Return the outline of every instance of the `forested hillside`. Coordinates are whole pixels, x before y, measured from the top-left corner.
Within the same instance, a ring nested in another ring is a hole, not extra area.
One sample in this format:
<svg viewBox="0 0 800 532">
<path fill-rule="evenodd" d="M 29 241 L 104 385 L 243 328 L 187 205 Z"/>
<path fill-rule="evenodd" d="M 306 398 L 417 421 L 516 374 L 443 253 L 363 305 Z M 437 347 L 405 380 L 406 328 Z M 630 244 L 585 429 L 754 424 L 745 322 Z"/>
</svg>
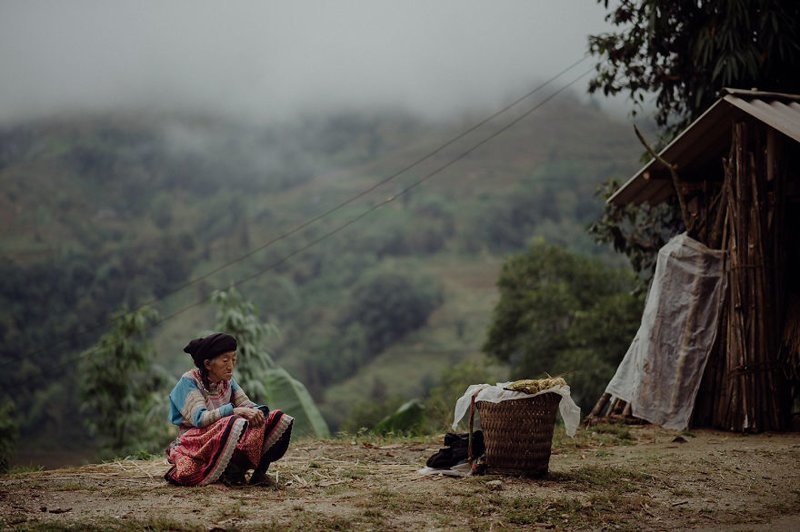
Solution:
<svg viewBox="0 0 800 532">
<path fill-rule="evenodd" d="M 288 232 L 410 165 L 480 119 L 474 116 L 442 123 L 400 113 L 311 116 L 286 123 L 246 124 L 194 116 L 109 115 L 21 124 L 0 128 L 0 359 L 4 365 L 0 385 L 15 403 L 22 432 L 32 437 L 33 446 L 84 440 L 78 401 L 74 391 L 81 377 L 76 356 L 104 332 L 112 311 L 151 303 L 165 320 L 151 330 L 161 362 L 174 377 L 190 365 L 181 350 L 187 340 L 213 328 L 214 308 L 205 301 L 213 289 L 236 287 L 279 332 L 270 341 L 273 356 L 309 388 L 333 428 L 355 427 L 368 409 L 426 395 L 461 360 L 486 362 L 480 352 L 498 293 L 495 286 L 504 256 L 524 249 L 533 237 L 622 266 L 621 259 L 594 245 L 585 228 L 601 211 L 595 188 L 608 177 L 623 177 L 634 169 L 638 150 L 629 126 L 570 96 L 558 98 L 521 123 L 419 185 L 413 185 L 471 147 L 501 123 L 484 127 L 314 224 L 283 238 Z M 337 228 L 397 194 L 397 198 L 337 232 Z"/>
</svg>

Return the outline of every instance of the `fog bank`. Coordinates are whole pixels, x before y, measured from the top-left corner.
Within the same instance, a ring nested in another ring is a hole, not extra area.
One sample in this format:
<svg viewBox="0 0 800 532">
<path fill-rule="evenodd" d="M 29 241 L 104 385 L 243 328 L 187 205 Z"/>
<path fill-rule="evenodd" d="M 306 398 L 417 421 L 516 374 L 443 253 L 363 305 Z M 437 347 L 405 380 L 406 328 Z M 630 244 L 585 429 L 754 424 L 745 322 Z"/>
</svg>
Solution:
<svg viewBox="0 0 800 532">
<path fill-rule="evenodd" d="M 0 4 L 0 70 L 4 79 L 0 98 L 0 121 L 7 122 L 54 115 L 130 109 L 160 112 L 202 112 L 260 121 L 290 118 L 298 114 L 350 110 L 396 109 L 436 117 L 496 106 L 529 90 L 537 81 L 548 78 L 585 54 L 587 34 L 606 31 L 603 8 L 588 0 L 511 1 L 489 2 L 462 0 L 396 2 L 376 1 L 298 2 L 244 1 L 229 2 L 140 0 L 120 2 L 93 0 L 52 1 L 6 0 Z M 591 58 L 562 79 L 567 82 L 591 65 Z M 587 87 L 585 79 L 575 86 L 581 92 Z"/>
</svg>

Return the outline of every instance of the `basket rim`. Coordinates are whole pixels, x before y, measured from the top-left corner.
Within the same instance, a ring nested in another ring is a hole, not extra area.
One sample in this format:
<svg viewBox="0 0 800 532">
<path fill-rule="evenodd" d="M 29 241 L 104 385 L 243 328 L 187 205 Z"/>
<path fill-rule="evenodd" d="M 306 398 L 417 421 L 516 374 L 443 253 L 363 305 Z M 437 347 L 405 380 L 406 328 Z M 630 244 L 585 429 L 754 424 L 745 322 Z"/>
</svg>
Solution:
<svg viewBox="0 0 800 532">
<path fill-rule="evenodd" d="M 502 401 L 495 401 L 479 400 L 475 401 L 476 407 L 481 404 L 486 403 L 491 404 L 516 403 L 514 402 L 530 401 L 542 399 L 549 400 L 554 399 L 554 397 L 546 397 L 549 396 L 553 396 L 558 397 L 560 402 L 562 396 L 560 394 L 553 392 L 546 392 L 531 396 L 510 399 L 506 399 Z"/>
</svg>

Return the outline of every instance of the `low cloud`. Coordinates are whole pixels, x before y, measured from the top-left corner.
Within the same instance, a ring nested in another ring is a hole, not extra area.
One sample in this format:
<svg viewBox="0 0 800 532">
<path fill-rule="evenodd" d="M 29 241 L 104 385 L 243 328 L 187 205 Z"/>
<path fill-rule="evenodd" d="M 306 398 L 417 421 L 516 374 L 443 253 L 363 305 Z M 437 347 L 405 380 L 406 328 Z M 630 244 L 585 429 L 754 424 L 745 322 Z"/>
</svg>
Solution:
<svg viewBox="0 0 800 532">
<path fill-rule="evenodd" d="M 209 113 L 264 122 L 289 118 L 298 114 L 375 108 L 407 110 L 435 118 L 495 105 L 516 96 L 580 58 L 586 51 L 586 35 L 607 30 L 602 7 L 586 0 L 510 1 L 441 0 L 434 2 L 337 1 L 299 2 L 238 1 L 234 2 L 133 0 L 122 2 L 75 0 L 69 1 L 6 0 L 0 4 L 0 69 L 4 82 L 0 95 L 0 121 L 6 122 L 70 113 L 124 110 Z M 590 66 L 591 59 L 569 74 L 575 76 Z"/>
</svg>

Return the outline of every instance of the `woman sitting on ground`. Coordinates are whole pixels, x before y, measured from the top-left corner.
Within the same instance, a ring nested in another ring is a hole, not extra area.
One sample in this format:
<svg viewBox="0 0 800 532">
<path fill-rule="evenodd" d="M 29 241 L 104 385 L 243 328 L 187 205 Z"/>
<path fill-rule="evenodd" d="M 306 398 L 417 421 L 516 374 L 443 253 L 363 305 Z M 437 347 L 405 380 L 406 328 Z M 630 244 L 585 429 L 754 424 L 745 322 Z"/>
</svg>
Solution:
<svg viewBox="0 0 800 532">
<path fill-rule="evenodd" d="M 240 485 L 246 483 L 245 472 L 254 469 L 249 482 L 256 485 L 269 483 L 266 472 L 270 463 L 282 457 L 288 446 L 294 419 L 278 410 L 269 411 L 267 407 L 254 404 L 233 378 L 237 344 L 235 338 L 223 333 L 216 333 L 205 337 L 192 340 L 184 349 L 192 358 L 197 367 L 183 375 L 170 394 L 170 421 L 178 427 L 178 435 L 166 451 L 171 467 L 164 477 L 171 483 L 188 486 L 205 485 L 220 480 L 229 485 Z"/>
</svg>

